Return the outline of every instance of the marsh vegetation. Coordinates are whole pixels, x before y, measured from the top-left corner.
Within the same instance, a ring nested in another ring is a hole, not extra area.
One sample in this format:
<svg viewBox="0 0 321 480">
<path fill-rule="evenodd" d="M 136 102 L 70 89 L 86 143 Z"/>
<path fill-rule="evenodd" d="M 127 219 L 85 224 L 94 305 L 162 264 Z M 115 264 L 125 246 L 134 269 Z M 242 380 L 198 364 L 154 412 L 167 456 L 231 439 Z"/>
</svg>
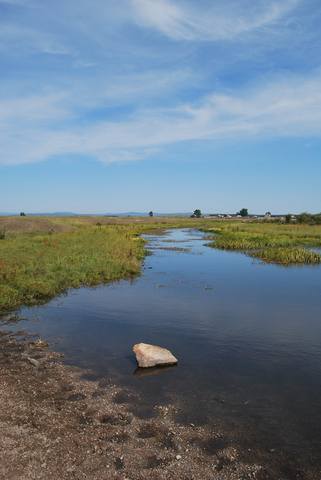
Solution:
<svg viewBox="0 0 321 480">
<path fill-rule="evenodd" d="M 241 251 L 264 261 L 287 265 L 292 264 L 321 264 L 321 256 L 308 247 L 321 247 L 321 225 L 292 225 L 238 221 L 220 221 L 202 218 L 162 218 L 158 217 L 138 218 L 84 217 L 59 218 L 55 217 L 1 217 L 0 222 L 0 231 L 6 233 L 1 236 L 0 249 L 0 310 L 14 309 L 23 304 L 30 305 L 43 302 L 71 288 L 75 288 L 85 285 L 94 285 L 138 275 L 145 255 L 144 241 L 139 235 L 143 233 L 154 232 L 168 228 L 191 227 L 205 230 L 210 238 L 209 246 L 220 249 Z"/>
<path fill-rule="evenodd" d="M 15 308 L 22 304 L 29 305 L 40 303 L 72 287 L 76 288 L 85 285 L 95 285 L 123 278 L 127 278 L 138 274 L 144 254 L 144 243 L 142 239 L 138 238 L 135 231 L 121 226 L 96 226 L 92 225 L 65 232 L 31 233 L 12 234 L 0 243 L 0 311 Z"/>
<path fill-rule="evenodd" d="M 276 223 L 240 222 L 219 222 L 221 223 L 205 229 L 208 233 L 213 235 L 210 244 L 211 247 L 229 250 L 241 251 L 267 262 L 276 263 L 285 265 L 298 264 L 317 264 L 321 263 L 321 255 L 308 249 L 314 247 L 321 247 L 321 226 L 313 225 L 287 225 Z"/>
</svg>

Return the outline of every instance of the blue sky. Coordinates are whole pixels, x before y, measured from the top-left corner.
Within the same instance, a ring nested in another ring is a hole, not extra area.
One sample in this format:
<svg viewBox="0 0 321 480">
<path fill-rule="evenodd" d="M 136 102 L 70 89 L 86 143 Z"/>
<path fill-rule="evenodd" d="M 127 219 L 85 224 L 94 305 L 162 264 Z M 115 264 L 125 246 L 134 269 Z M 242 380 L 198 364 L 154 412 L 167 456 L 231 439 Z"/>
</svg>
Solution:
<svg viewBox="0 0 321 480">
<path fill-rule="evenodd" d="M 205 211 L 235 211 L 244 206 L 253 212 L 321 211 L 321 0 L 123 0 L 0 0 L 0 211 L 55 211 L 96 212 L 147 211 L 151 209 L 163 212 L 188 211 L 199 208 Z"/>
</svg>

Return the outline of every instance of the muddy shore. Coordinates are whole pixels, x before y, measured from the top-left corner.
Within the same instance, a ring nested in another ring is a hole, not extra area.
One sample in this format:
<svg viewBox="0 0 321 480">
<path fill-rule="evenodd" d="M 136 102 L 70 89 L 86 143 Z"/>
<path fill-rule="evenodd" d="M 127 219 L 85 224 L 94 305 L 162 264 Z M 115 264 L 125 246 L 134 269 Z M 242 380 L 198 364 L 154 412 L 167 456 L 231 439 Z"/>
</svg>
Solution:
<svg viewBox="0 0 321 480">
<path fill-rule="evenodd" d="M 303 476 L 298 471 L 282 477 L 273 473 L 273 467 L 251 459 L 235 445 L 229 444 L 224 437 L 224 433 L 205 426 L 187 425 L 178 424 L 174 419 L 178 409 L 173 405 L 153 405 L 154 416 L 147 418 L 141 418 L 133 413 L 140 400 L 134 393 L 116 386 L 107 378 L 98 381 L 86 380 L 84 375 L 91 373 L 64 365 L 60 356 L 51 351 L 44 341 L 30 337 L 24 333 L 0 332 L 0 429 L 0 478 L 8 480 L 54 479 L 120 479 L 137 480 L 150 479 L 205 480 L 286 479 L 291 478 L 318 479 L 318 472 L 312 471 Z"/>
</svg>

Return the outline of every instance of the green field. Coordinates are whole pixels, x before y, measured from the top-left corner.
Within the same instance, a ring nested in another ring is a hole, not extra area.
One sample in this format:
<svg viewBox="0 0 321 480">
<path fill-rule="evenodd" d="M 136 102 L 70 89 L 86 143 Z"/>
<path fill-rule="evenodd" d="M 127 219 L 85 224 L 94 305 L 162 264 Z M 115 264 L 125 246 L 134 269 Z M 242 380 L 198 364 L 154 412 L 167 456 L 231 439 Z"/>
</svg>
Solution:
<svg viewBox="0 0 321 480">
<path fill-rule="evenodd" d="M 292 264 L 317 264 L 321 262 L 321 256 L 307 247 L 321 247 L 321 226 L 297 225 L 285 225 L 268 223 L 181 218 L 122 218 L 100 217 L 72 217 L 68 218 L 46 217 L 0 217 L 0 311 L 6 311 L 24 305 L 31 305 L 43 302 L 71 288 L 75 288 L 86 285 L 96 285 L 119 279 L 132 277 L 140 273 L 142 261 L 146 253 L 143 240 L 139 237 L 141 233 L 169 228 L 184 227 L 198 228 L 207 232 L 210 247 L 240 251 L 264 261 L 287 265 Z"/>
</svg>

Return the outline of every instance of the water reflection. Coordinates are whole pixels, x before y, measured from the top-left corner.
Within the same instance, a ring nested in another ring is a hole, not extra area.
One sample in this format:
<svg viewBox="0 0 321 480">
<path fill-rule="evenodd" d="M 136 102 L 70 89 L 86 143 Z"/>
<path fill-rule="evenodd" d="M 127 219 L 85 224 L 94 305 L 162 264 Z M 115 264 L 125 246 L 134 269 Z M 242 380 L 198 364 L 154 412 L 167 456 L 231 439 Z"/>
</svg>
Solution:
<svg viewBox="0 0 321 480">
<path fill-rule="evenodd" d="M 168 372 L 173 369 L 177 368 L 177 365 L 171 365 L 167 366 L 160 366 L 148 368 L 140 368 L 138 367 L 134 370 L 133 375 L 137 377 L 143 377 L 158 376 Z"/>
<path fill-rule="evenodd" d="M 214 250 L 207 247 L 202 232 L 188 230 L 168 231 L 164 236 L 147 236 L 153 254 L 146 259 L 142 276 L 131 282 L 123 281 L 107 286 L 74 290 L 44 306 L 22 310 L 21 314 L 26 318 L 17 327 L 36 333 L 52 342 L 54 348 L 64 353 L 67 362 L 91 369 L 99 377 L 122 383 L 141 395 L 140 407 L 148 409 L 158 402 L 176 402 L 181 408 L 181 420 L 222 424 L 233 432 L 249 449 L 255 444 L 267 449 L 280 448 L 300 462 L 307 458 L 319 461 L 321 438 L 321 267 L 284 268 L 276 265 L 266 265 L 239 253 Z M 133 374 L 135 360 L 131 353 L 132 345 L 142 342 L 162 345 L 176 353 L 181 363 L 175 368 Z"/>
</svg>

